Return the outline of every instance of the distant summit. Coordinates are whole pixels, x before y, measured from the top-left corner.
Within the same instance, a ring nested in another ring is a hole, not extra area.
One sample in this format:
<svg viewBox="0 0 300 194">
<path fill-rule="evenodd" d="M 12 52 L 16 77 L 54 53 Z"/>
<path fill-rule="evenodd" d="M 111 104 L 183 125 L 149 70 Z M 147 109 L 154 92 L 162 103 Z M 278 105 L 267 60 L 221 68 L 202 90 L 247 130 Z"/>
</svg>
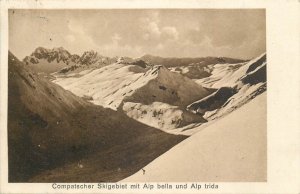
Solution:
<svg viewBox="0 0 300 194">
<path fill-rule="evenodd" d="M 79 60 L 79 63 L 83 65 L 90 65 L 102 60 L 103 56 L 99 55 L 96 51 L 92 50 L 88 51 L 85 51 L 82 55 Z"/>
<path fill-rule="evenodd" d="M 49 63 L 54 62 L 58 63 L 62 62 L 68 65 L 72 62 L 76 63 L 79 56 L 77 55 L 71 55 L 67 50 L 62 47 L 57 47 L 52 49 L 48 49 L 41 47 L 39 47 L 34 50 L 34 51 L 30 56 L 26 56 L 23 60 L 23 63 L 24 61 L 26 65 L 33 64 L 37 64 L 41 61 L 39 60 L 45 60 Z"/>
<path fill-rule="evenodd" d="M 58 71 L 62 71 L 64 73 L 78 69 L 86 68 L 88 66 L 104 66 L 116 62 L 116 58 L 112 58 L 103 56 L 96 52 L 92 50 L 86 51 L 80 56 L 76 54 L 72 54 L 68 51 L 62 47 L 56 47 L 52 49 L 42 48 L 44 47 L 39 47 L 34 50 L 30 56 L 26 56 L 23 60 L 24 64 L 31 66 L 34 70 L 38 72 L 51 73 Z"/>
</svg>

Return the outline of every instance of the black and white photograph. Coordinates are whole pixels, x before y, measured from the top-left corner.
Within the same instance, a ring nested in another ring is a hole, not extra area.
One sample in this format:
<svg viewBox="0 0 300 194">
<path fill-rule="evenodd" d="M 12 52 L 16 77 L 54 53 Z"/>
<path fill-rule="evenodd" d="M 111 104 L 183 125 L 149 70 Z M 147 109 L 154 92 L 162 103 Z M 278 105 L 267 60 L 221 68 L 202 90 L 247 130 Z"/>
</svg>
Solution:
<svg viewBox="0 0 300 194">
<path fill-rule="evenodd" d="M 261 9 L 206 9 L 150 9 L 132 10 L 128 9 L 94 10 L 23 10 L 11 9 L 9 13 L 8 97 L 8 136 L 9 182 L 79 182 L 156 181 L 160 182 L 211 181 L 253 181 L 258 182 L 267 180 L 266 133 L 266 101 L 267 85 L 266 69 L 267 68 L 265 10 Z"/>
</svg>

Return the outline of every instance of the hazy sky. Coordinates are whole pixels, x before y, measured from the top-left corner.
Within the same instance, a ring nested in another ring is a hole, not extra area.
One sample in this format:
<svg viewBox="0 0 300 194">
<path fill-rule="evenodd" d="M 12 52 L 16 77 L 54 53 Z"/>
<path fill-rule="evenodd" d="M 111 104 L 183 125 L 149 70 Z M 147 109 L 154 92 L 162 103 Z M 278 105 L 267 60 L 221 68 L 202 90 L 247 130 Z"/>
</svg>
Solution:
<svg viewBox="0 0 300 194">
<path fill-rule="evenodd" d="M 73 54 L 77 54 L 81 55 L 85 50 L 96 50 L 101 54 L 107 56 L 123 56 L 138 57 L 145 54 L 149 54 L 167 57 L 191 57 L 214 56 L 222 56 L 247 59 L 255 57 L 264 52 L 266 48 L 265 10 L 261 9 L 243 10 L 229 10 L 221 9 L 217 10 L 201 9 L 177 9 L 145 10 L 141 9 L 129 10 L 19 10 L 9 10 L 9 48 L 18 58 L 23 59 L 26 55 L 30 55 L 34 49 L 40 46 L 48 48 L 58 47 L 62 46 Z"/>
</svg>

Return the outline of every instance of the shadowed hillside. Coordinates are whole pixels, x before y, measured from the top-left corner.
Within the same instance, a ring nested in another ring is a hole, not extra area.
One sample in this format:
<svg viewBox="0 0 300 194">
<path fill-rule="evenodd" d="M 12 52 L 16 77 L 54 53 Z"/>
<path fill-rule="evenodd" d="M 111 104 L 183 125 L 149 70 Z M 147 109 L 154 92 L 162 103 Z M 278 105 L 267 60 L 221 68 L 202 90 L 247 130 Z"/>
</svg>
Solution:
<svg viewBox="0 0 300 194">
<path fill-rule="evenodd" d="M 94 105 L 35 74 L 17 59 L 13 54 L 9 53 L 8 68 L 8 131 L 9 165 L 9 182 L 97 182 L 101 181 L 112 182 L 120 180 L 132 174 L 141 168 L 185 138 L 184 136 L 178 136 L 167 134 L 156 129 L 142 124 L 128 117 L 122 113 Z"/>
</svg>

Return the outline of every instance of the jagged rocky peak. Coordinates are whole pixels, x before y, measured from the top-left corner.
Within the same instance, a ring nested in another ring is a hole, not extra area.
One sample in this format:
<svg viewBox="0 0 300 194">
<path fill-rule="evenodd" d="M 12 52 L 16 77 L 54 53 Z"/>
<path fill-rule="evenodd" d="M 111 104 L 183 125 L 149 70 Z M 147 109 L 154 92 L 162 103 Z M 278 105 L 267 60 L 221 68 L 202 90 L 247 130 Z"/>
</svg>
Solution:
<svg viewBox="0 0 300 194">
<path fill-rule="evenodd" d="M 115 60 L 108 57 L 104 57 L 94 50 L 86 51 L 80 56 L 76 54 L 72 54 L 68 51 L 62 47 L 56 47 L 52 49 L 48 49 L 43 47 L 37 47 L 31 55 L 24 58 L 23 61 L 28 65 L 37 64 L 37 65 L 41 64 L 45 64 L 45 62 L 52 63 L 61 63 L 65 65 L 73 65 L 71 66 L 78 65 L 76 66 L 81 65 L 88 66 L 94 64 L 110 64 L 111 62 Z"/>
<path fill-rule="evenodd" d="M 63 59 L 61 60 L 69 58 L 71 55 L 67 50 L 62 47 L 56 47 L 52 49 L 47 49 L 42 47 L 38 47 L 32 54 L 31 56 L 34 56 L 38 58 L 39 59 L 52 57 L 56 57 L 58 60 Z"/>
<path fill-rule="evenodd" d="M 62 62 L 66 64 L 69 64 L 71 61 L 76 62 L 74 61 L 76 58 L 76 54 L 74 58 L 67 50 L 62 47 L 56 47 L 52 49 L 48 49 L 43 47 L 37 47 L 31 55 L 24 58 L 23 60 L 27 65 L 30 64 L 36 64 L 40 62 L 40 60 L 46 60 L 48 63 L 55 62 L 59 63 Z"/>
<path fill-rule="evenodd" d="M 32 55 L 37 54 L 41 54 L 46 53 L 50 51 L 50 49 L 47 49 L 43 47 L 37 47 L 32 54 Z"/>
<path fill-rule="evenodd" d="M 87 51 L 86 51 L 82 54 L 81 58 L 94 58 L 100 56 L 97 51 L 91 50 Z"/>
<path fill-rule="evenodd" d="M 79 63 L 83 65 L 88 65 L 97 64 L 99 65 L 104 64 L 108 64 L 113 63 L 110 61 L 114 61 L 113 57 L 111 60 L 111 58 L 100 55 L 97 51 L 91 50 L 89 51 L 85 51 L 80 58 L 80 59 Z"/>
<path fill-rule="evenodd" d="M 80 63 L 82 64 L 89 65 L 97 61 L 98 59 L 99 61 L 100 56 L 96 51 L 92 50 L 88 51 L 85 51 L 80 58 Z"/>
</svg>

